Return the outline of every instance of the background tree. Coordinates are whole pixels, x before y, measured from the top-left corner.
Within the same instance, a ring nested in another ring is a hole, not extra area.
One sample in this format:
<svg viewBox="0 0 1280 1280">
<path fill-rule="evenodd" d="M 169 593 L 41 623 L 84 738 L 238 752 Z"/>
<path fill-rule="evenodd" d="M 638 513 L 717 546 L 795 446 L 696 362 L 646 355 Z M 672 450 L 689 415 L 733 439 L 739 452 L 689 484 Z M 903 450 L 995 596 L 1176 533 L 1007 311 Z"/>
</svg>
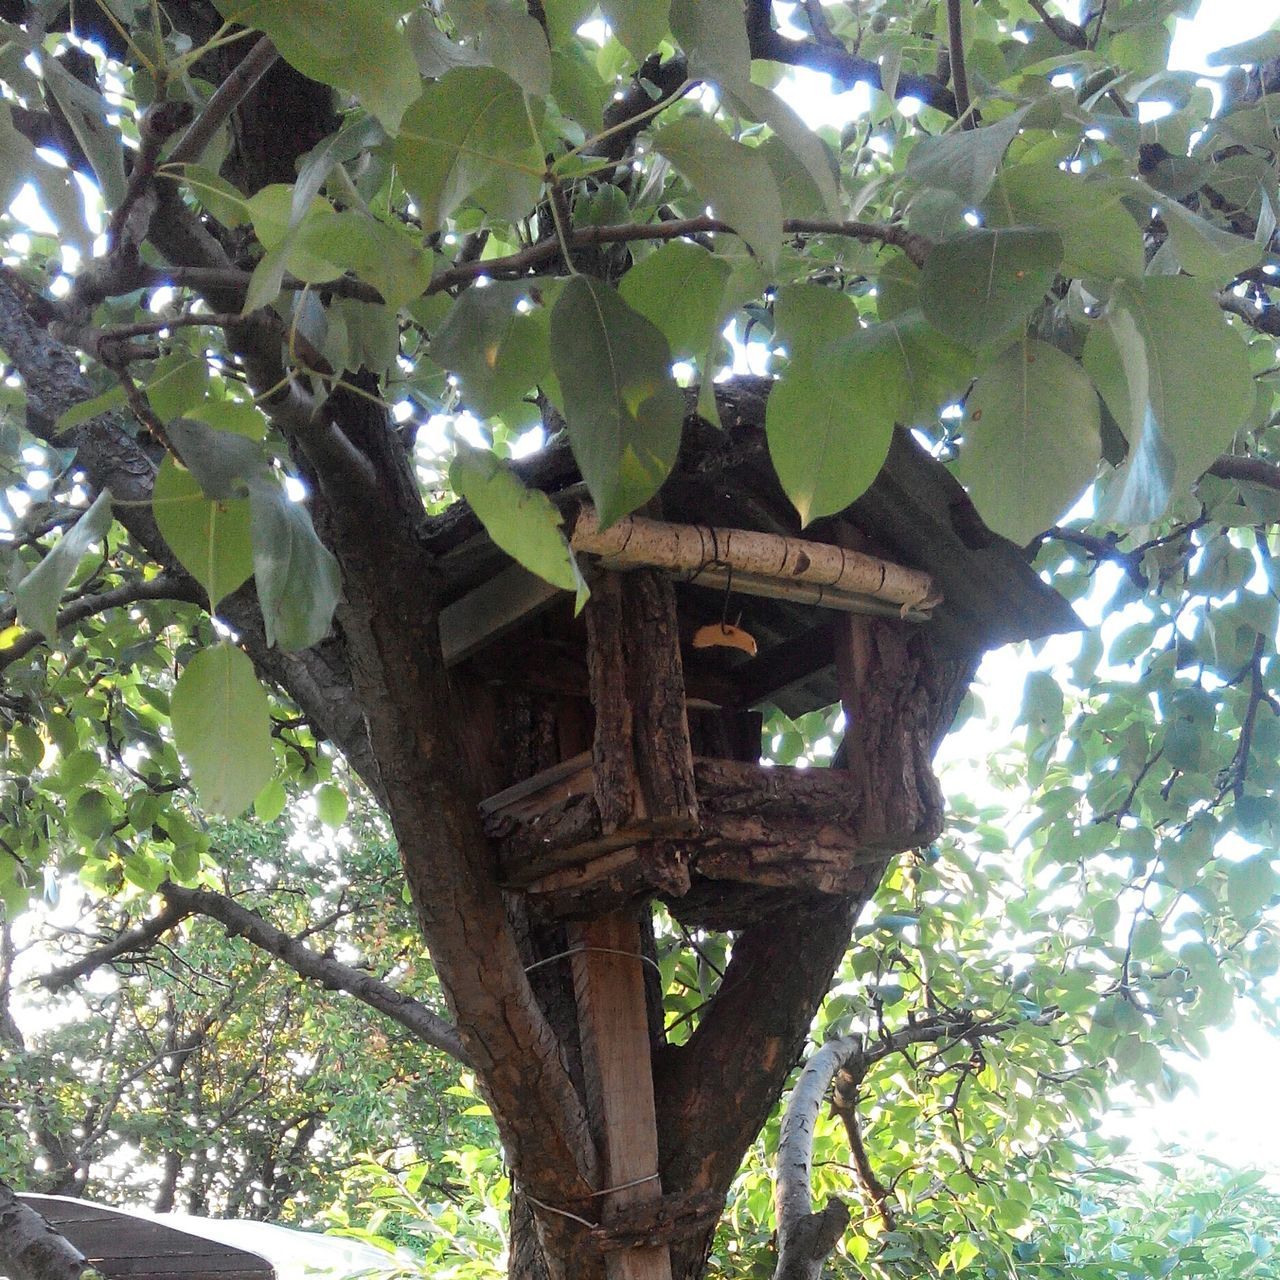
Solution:
<svg viewBox="0 0 1280 1280">
<path fill-rule="evenodd" d="M 570 1046 L 554 1030 L 564 980 L 525 971 L 556 950 L 499 888 L 476 807 L 487 772 L 440 655 L 439 549 L 464 515 L 437 515 L 460 493 L 505 550 L 561 587 L 581 586 L 557 511 L 492 454 L 432 449 L 440 411 L 471 409 L 498 455 L 560 430 L 606 523 L 643 506 L 675 466 L 687 401 L 670 369 L 697 376 L 702 417 L 731 406 L 744 433 L 760 427 L 798 526 L 844 511 L 873 481 L 896 435 L 913 427 L 953 464 L 978 510 L 969 534 L 1035 545 L 1056 587 L 1120 619 L 1084 640 L 1067 694 L 1046 674 L 1030 681 L 1023 707 L 1037 817 L 1024 834 L 1028 855 L 1000 869 L 972 857 L 1007 844 L 988 814 L 963 811 L 944 847 L 905 860 L 886 888 L 901 897 L 852 952 L 849 1001 L 823 1028 L 846 1035 L 835 1092 L 865 1196 L 887 1231 L 942 1178 L 967 1180 L 997 1227 L 1019 1177 L 995 1147 L 998 1187 L 955 1139 L 992 1122 L 965 1094 L 1000 1096 L 1012 1130 L 1041 1128 L 1016 1098 L 1047 1081 L 1080 1111 L 1104 1062 L 1153 1087 L 1172 1081 L 1159 1046 L 1188 1046 L 1229 1013 L 1232 990 L 1275 969 L 1275 941 L 1260 916 L 1274 895 L 1274 658 L 1271 254 L 1276 209 L 1270 37 L 1223 55 L 1223 101 L 1167 63 L 1171 21 L 1194 2 L 1127 0 L 1072 19 L 1039 3 L 804 5 L 801 26 L 783 25 L 768 3 L 602 4 L 610 35 L 583 5 L 260 4 L 112 5 L 92 15 L 21 3 L 3 6 L 5 197 L 37 198 L 57 238 L 15 218 L 0 284 L 12 603 L 1 640 L 10 774 L 0 839 L 0 888 L 10 915 L 70 870 L 96 892 L 157 893 L 161 906 L 114 946 L 119 958 L 191 914 L 207 914 L 309 976 L 352 990 L 414 1038 L 473 1066 L 519 1186 L 512 1265 L 516 1274 L 596 1274 L 576 1235 L 602 1188 Z M 848 941 L 855 903 L 838 900 L 667 951 L 671 1024 L 657 1066 L 664 1190 L 715 1201 L 725 1194 L 786 1080 Z M 412 905 L 456 1026 L 397 988 L 360 980 L 207 884 L 218 861 L 199 813 L 278 815 L 289 786 L 310 786 L 330 816 L 343 807 L 337 755 L 388 812 Z M 874 86 L 871 113 L 846 137 L 811 132 L 765 83 L 793 64 Z M 863 1151 L 861 1105 L 908 1061 L 906 1094 L 948 1089 L 879 1154 Z M 988 967 L 965 953 L 964 914 L 989 894 L 1036 947 Z M 723 383 L 726 329 L 782 373 L 775 387 Z M 953 1129 L 932 1170 L 912 1168 L 904 1149 L 939 1118 Z M 711 1219 L 673 1250 L 678 1274 L 701 1272 Z M 1048 922 L 1019 912 L 1018 879 L 1051 892 Z M 925 1255 L 956 1263 L 954 1227 L 944 1218 Z M 1064 529 L 1054 523 L 1093 485 L 1092 516 Z M 940 693 L 927 712 L 941 733 L 952 711 Z M 1173 108 L 1144 124 L 1143 103 Z"/>
</svg>

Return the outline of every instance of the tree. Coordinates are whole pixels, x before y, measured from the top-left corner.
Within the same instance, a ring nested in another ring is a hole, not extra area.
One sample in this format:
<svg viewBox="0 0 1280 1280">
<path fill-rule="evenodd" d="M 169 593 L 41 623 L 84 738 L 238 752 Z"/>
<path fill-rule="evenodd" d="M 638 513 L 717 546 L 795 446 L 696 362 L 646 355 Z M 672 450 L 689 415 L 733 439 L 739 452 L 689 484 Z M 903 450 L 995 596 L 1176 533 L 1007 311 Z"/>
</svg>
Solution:
<svg viewBox="0 0 1280 1280">
<path fill-rule="evenodd" d="M 535 729 L 468 721 L 439 636 L 447 551 L 479 531 L 553 585 L 587 595 L 560 511 L 507 455 L 539 428 L 568 440 L 542 457 L 579 475 L 602 527 L 629 518 L 711 451 L 705 424 L 726 411 L 794 506 L 793 531 L 845 513 L 915 430 L 969 489 L 936 513 L 973 545 L 1030 546 L 1058 589 L 1097 605 L 1120 568 L 1108 607 L 1145 600 L 1122 638 L 1084 642 L 1069 703 L 1047 674 L 1030 681 L 1023 710 L 1038 811 L 1020 873 L 1057 889 L 1059 932 L 1033 964 L 970 984 L 943 947 L 959 926 L 921 937 L 920 910 L 959 878 L 990 889 L 965 849 L 1005 845 L 980 813 L 963 815 L 943 860 L 911 858 L 887 882 L 908 908 L 854 953 L 866 1007 L 832 1072 L 856 1153 L 859 1104 L 879 1062 L 932 1036 L 956 1096 L 1007 1034 L 1009 1060 L 1064 1076 L 1106 1060 L 1151 1085 L 1167 1076 L 1157 1045 L 1187 1043 L 1229 1012 L 1232 989 L 1275 968 L 1275 942 L 1260 917 L 1274 895 L 1274 607 L 1269 544 L 1280 473 L 1271 461 L 1275 343 L 1270 257 L 1276 219 L 1273 36 L 1222 54 L 1222 109 L 1194 76 L 1166 69 L 1171 23 L 1193 0 L 1126 0 L 1071 20 L 1038 1 L 892 0 L 854 10 L 805 4 L 802 28 L 784 27 L 768 3 L 656 1 L 592 4 L 192 3 L 173 11 L 122 1 L 102 10 L 4 3 L 4 197 L 37 197 L 51 227 L 11 220 L 0 288 L 13 600 L 1 638 L 11 784 L 0 839 L 0 885 L 9 914 L 64 870 L 102 892 L 158 893 L 163 906 L 135 927 L 152 940 L 187 915 L 207 913 L 309 976 L 349 984 L 417 1040 L 474 1068 L 514 1175 L 512 1272 L 519 1275 L 600 1275 L 602 1166 L 581 1064 L 563 934 L 503 891 L 477 801 L 520 776 Z M 728 958 L 677 1036 L 654 1035 L 658 1157 L 674 1274 L 700 1275 L 718 1208 L 799 1056 L 870 884 L 860 894 L 792 904 L 736 931 Z M 278 813 L 288 785 L 311 786 L 326 813 L 342 808 L 337 756 L 387 812 L 417 920 L 453 1019 L 315 963 L 316 953 L 202 884 L 215 860 L 198 814 Z M 927 756 L 950 723 L 970 670 L 892 620 L 874 624 L 876 671 L 845 747 L 862 800 L 890 810 L 914 786 L 923 845 L 937 827 Z M 766 83 L 794 65 L 873 87 L 871 112 L 846 137 L 811 131 Z M 639 573 L 592 596 L 589 625 L 620 637 L 623 604 L 661 614 L 665 579 Z M 463 407 L 483 421 L 488 452 L 457 445 L 447 469 L 423 432 Z M 723 378 L 727 328 L 782 369 L 776 384 Z M 783 1196 L 781 1273 L 814 1273 L 823 1249 L 787 1256 L 806 1206 Z M 892 1026 L 882 1015 L 908 993 L 921 1015 Z M 866 1163 L 859 1176 L 883 1215 L 888 1201 Z M 1055 525 L 1090 491 L 1090 519 Z M 965 1000 L 940 1004 L 948 974 Z"/>
</svg>

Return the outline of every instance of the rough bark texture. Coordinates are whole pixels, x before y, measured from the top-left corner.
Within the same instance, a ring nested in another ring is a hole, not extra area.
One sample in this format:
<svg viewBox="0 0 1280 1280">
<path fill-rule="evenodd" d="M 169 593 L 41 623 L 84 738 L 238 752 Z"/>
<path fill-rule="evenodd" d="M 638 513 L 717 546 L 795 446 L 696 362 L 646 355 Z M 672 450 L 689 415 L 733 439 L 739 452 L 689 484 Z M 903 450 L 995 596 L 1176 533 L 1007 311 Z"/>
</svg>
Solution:
<svg viewBox="0 0 1280 1280">
<path fill-rule="evenodd" d="M 39 1214 L 18 1200 L 11 1188 L 0 1182 L 0 1267 L 10 1280 L 80 1280 L 84 1276 L 97 1276 L 79 1251 L 45 1222 Z"/>
</svg>

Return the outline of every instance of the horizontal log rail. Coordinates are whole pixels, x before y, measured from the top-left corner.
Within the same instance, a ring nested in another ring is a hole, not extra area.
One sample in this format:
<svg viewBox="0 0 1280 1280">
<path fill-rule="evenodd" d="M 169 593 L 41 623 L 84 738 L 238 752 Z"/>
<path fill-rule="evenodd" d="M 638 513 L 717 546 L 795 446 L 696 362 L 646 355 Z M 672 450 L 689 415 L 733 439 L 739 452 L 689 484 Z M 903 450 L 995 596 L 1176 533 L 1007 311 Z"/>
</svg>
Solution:
<svg viewBox="0 0 1280 1280">
<path fill-rule="evenodd" d="M 724 585 L 732 573 L 732 588 L 746 594 L 766 595 L 845 611 L 886 614 L 924 621 L 941 600 L 930 575 L 873 556 L 826 543 L 756 531 L 664 522 L 636 516 L 627 517 L 602 530 L 595 507 L 584 503 L 575 520 L 570 541 L 575 551 L 598 556 L 606 567 L 619 570 L 653 567 L 711 586 Z"/>
</svg>

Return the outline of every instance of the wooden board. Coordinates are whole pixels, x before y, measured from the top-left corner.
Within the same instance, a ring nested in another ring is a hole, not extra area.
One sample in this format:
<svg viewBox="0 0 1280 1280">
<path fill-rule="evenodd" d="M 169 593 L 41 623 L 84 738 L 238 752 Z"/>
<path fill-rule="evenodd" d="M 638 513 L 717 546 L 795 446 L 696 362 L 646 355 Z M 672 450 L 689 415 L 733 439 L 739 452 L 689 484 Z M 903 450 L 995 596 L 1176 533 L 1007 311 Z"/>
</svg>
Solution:
<svg viewBox="0 0 1280 1280">
<path fill-rule="evenodd" d="M 618 913 L 570 927 L 570 945 L 582 948 L 572 961 L 589 1108 L 603 1148 L 606 1185 L 616 1189 L 604 1198 L 602 1218 L 606 1225 L 621 1208 L 661 1199 L 655 1104 L 639 925 L 630 916 Z M 670 1252 L 666 1245 L 622 1250 L 605 1256 L 607 1280 L 671 1280 Z"/>
<path fill-rule="evenodd" d="M 270 1263 L 257 1254 L 182 1231 L 149 1217 L 66 1197 L 21 1194 L 19 1198 L 36 1211 L 85 1255 L 89 1262 L 112 1280 L 275 1280 L 275 1271 Z"/>
</svg>

